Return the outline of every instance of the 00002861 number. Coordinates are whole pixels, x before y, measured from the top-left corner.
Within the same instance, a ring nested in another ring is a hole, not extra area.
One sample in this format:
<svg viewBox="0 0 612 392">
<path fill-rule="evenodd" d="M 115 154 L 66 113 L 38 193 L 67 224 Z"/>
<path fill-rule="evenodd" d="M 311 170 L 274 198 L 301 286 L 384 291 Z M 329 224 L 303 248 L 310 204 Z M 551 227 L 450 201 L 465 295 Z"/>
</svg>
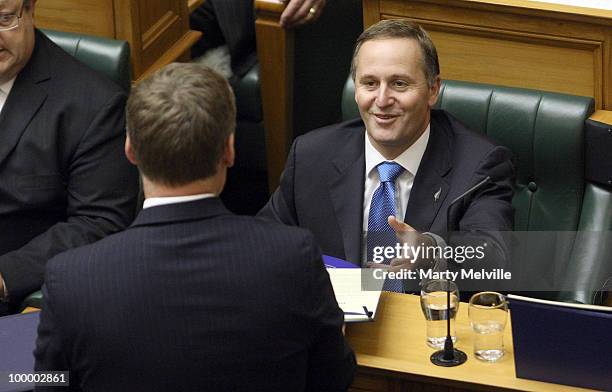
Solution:
<svg viewBox="0 0 612 392">
<path fill-rule="evenodd" d="M 35 373 L 8 373 L 8 379 L 9 383 L 30 383 L 53 384 L 67 384 L 67 380 L 65 372 L 37 372 Z"/>
</svg>

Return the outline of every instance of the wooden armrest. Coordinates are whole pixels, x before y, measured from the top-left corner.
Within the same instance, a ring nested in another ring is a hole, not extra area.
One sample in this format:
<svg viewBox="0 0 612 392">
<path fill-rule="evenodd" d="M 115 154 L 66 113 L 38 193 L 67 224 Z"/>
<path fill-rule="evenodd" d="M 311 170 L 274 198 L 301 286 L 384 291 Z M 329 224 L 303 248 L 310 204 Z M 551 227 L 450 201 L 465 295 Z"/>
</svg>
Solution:
<svg viewBox="0 0 612 392">
<path fill-rule="evenodd" d="M 260 76 L 262 107 L 266 142 L 266 154 L 269 188 L 271 192 L 277 187 L 293 136 L 293 76 L 294 64 L 293 60 L 294 42 L 293 30 L 286 30 L 280 26 L 280 16 L 286 6 L 281 0 L 255 0 L 257 51 L 260 67 Z"/>
<path fill-rule="evenodd" d="M 272 19 L 276 16 L 276 21 L 280 20 L 280 16 L 285 8 L 285 3 L 280 0 L 255 0 L 255 6 L 256 14 L 259 16 L 264 14 L 268 14 L 268 17 Z"/>
<path fill-rule="evenodd" d="M 188 0 L 188 6 L 189 14 L 191 14 L 193 12 L 205 2 L 205 0 Z"/>
<path fill-rule="evenodd" d="M 612 111 L 606 110 L 598 110 L 588 119 L 602 123 L 604 123 L 612 126 Z"/>
</svg>

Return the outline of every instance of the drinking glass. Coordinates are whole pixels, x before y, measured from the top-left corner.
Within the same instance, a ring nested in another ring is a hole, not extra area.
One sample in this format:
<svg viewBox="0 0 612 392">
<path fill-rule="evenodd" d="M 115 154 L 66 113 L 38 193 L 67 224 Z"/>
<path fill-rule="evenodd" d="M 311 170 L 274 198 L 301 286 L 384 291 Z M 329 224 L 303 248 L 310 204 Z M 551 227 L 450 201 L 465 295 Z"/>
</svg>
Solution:
<svg viewBox="0 0 612 392">
<path fill-rule="evenodd" d="M 453 343 L 456 342 L 455 324 L 455 320 L 459 305 L 459 292 L 457 286 L 454 282 L 447 280 L 428 280 L 422 285 L 420 297 L 421 306 L 426 319 L 427 331 L 426 342 L 428 346 L 438 349 L 443 349 L 447 334 L 447 320 L 450 315 L 450 333 Z M 447 294 L 450 290 L 450 312 L 448 311 L 447 300 Z"/>
<path fill-rule="evenodd" d="M 502 294 L 495 292 L 482 292 L 473 295 L 470 300 L 468 308 L 468 313 L 471 325 L 475 334 L 474 347 L 474 354 L 477 359 L 489 362 L 495 362 L 504 356 L 503 333 L 507 321 L 508 309 L 507 301 Z"/>
</svg>

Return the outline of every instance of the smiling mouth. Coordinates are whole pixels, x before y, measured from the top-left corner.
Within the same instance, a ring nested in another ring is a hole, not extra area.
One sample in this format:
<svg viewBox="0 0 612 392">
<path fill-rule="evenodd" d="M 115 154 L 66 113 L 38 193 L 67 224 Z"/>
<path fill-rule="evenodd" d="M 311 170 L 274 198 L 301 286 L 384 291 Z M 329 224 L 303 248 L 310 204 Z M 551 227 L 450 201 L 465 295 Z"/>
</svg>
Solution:
<svg viewBox="0 0 612 392">
<path fill-rule="evenodd" d="M 372 113 L 373 117 L 374 117 L 376 122 L 380 124 L 388 124 L 394 122 L 397 117 L 398 119 L 399 115 L 398 114 L 394 114 L 376 113 Z"/>
</svg>

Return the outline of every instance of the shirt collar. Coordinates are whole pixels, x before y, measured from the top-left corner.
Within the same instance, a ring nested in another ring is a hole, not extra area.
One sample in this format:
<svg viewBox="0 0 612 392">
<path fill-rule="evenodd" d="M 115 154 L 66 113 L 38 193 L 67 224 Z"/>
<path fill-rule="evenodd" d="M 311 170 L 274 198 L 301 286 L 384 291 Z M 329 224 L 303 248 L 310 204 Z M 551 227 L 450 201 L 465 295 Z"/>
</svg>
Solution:
<svg viewBox="0 0 612 392">
<path fill-rule="evenodd" d="M 425 130 L 419 138 L 409 147 L 405 150 L 397 157 L 393 161 L 400 165 L 414 176 L 416 176 L 418 169 L 427 146 L 430 134 L 430 125 L 429 123 Z M 372 170 L 382 162 L 388 161 L 370 142 L 367 132 L 365 132 L 365 148 L 366 170 L 366 175 L 370 174 Z"/>
<path fill-rule="evenodd" d="M 216 197 L 216 195 L 212 193 L 202 193 L 204 194 L 199 194 L 184 196 L 158 197 L 153 197 L 145 199 L 142 208 L 144 209 L 157 206 L 180 203 L 188 202 L 203 199 L 209 198 Z"/>
<path fill-rule="evenodd" d="M 16 77 L 13 77 L 13 78 L 9 80 L 3 84 L 0 85 L 0 91 L 4 93 L 7 97 L 8 96 L 16 79 Z"/>
</svg>

